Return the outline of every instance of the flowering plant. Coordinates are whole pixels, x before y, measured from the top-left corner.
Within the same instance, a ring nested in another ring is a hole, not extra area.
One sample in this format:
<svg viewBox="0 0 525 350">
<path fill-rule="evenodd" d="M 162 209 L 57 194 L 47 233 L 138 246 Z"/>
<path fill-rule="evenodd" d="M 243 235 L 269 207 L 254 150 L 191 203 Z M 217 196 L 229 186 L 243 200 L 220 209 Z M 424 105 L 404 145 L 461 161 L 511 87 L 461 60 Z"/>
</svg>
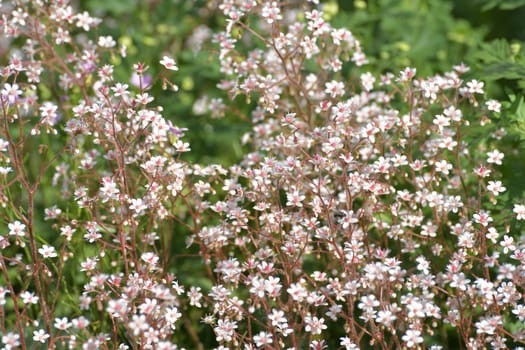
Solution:
<svg viewBox="0 0 525 350">
<path fill-rule="evenodd" d="M 512 208 L 501 198 L 506 189 L 497 174 L 505 154 L 470 137 L 473 124 L 485 125 L 502 107 L 495 99 L 484 100 L 484 82 L 462 79 L 468 67 L 461 63 L 445 74 L 419 78 L 415 68 L 379 75 L 366 71 L 367 58 L 358 39 L 347 29 L 332 27 L 314 0 L 304 4 L 246 0 L 221 2 L 218 7 L 226 18 L 225 29 L 212 37 L 224 80 L 217 86 L 232 99 L 244 94 L 250 107 L 253 129 L 242 138 L 250 152 L 235 166 L 193 164 L 183 159 L 190 146 L 184 139 L 186 130 L 166 121 L 148 89 L 156 82 L 177 91 L 170 79 L 179 66 L 169 54 L 162 57 L 160 75 L 152 78 L 145 63 L 134 64 L 133 87 L 114 78 L 112 61 L 126 58 L 126 47 L 118 47 L 113 37 L 91 34 L 101 22 L 86 12 L 77 13 L 67 1 L 15 1 L 13 8 L 2 4 L 4 32 L 13 49 L 2 71 L 1 195 L 3 230 L 0 237 L 0 295 L 2 342 L 6 349 L 27 348 L 41 342 L 49 347 L 143 349 L 214 348 L 270 349 L 440 348 L 456 342 L 474 348 L 503 348 L 523 345 L 525 245 L 514 222 L 525 219 L 525 206 L 517 202 Z M 200 100 L 218 117 L 235 111 L 226 99 Z M 182 268 L 190 263 L 193 276 Z M 498 140 L 502 130 L 490 136 Z"/>
</svg>

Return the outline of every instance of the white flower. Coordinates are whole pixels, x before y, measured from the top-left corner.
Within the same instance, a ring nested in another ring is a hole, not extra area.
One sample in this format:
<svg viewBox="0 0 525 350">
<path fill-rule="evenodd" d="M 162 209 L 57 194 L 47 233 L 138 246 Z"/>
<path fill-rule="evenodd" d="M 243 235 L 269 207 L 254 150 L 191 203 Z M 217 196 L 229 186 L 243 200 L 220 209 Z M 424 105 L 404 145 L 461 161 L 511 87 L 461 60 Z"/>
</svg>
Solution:
<svg viewBox="0 0 525 350">
<path fill-rule="evenodd" d="M 55 248 L 51 246 L 45 245 L 44 245 L 37 251 L 45 258 L 52 258 L 57 257 L 57 254 Z"/>
<path fill-rule="evenodd" d="M 484 90 L 483 92 L 484 83 L 480 81 L 475 80 L 471 80 L 473 81 L 467 82 L 468 92 L 474 94 L 474 93 L 483 94 Z"/>
<path fill-rule="evenodd" d="M 525 205 L 519 204 L 515 204 L 513 210 L 513 211 L 516 215 L 516 219 L 519 220 L 525 220 Z"/>
<path fill-rule="evenodd" d="M 492 163 L 497 165 L 501 165 L 502 163 L 502 159 L 504 158 L 504 154 L 501 152 L 497 150 L 493 150 L 493 151 L 487 153 L 488 158 L 487 161 L 488 163 Z"/>
<path fill-rule="evenodd" d="M 137 336 L 142 332 L 148 329 L 149 327 L 145 315 L 133 315 L 132 317 L 132 321 L 128 324 L 129 328 L 133 330 L 133 335 Z"/>
<path fill-rule="evenodd" d="M 274 1 L 270 2 L 266 2 L 262 10 L 261 14 L 266 20 L 268 24 L 272 24 L 275 20 L 281 20 L 282 18 L 281 14 L 279 13 L 281 12 L 279 7 L 278 2 Z"/>
<path fill-rule="evenodd" d="M 155 254 L 151 252 L 146 252 L 141 255 L 141 259 L 147 263 L 154 266 L 155 265 L 156 265 L 159 260 L 159 257 Z"/>
<path fill-rule="evenodd" d="M 317 335 L 321 334 L 323 330 L 327 328 L 327 326 L 323 323 L 325 322 L 324 318 L 312 317 L 309 315 L 305 316 L 305 321 L 306 325 L 305 330 L 306 332 L 310 332 L 315 335 Z"/>
<path fill-rule="evenodd" d="M 265 345 L 273 343 L 272 342 L 272 336 L 270 333 L 264 332 L 259 332 L 258 334 L 253 337 L 253 341 L 254 341 L 257 347 L 261 347 Z"/>
<path fill-rule="evenodd" d="M 21 344 L 20 343 L 19 341 L 20 337 L 17 333 L 10 332 L 2 336 L 2 343 L 6 345 L 3 349 L 9 350 L 17 347 Z"/>
<path fill-rule="evenodd" d="M 45 343 L 46 341 L 50 336 L 50 335 L 46 333 L 43 329 L 41 329 L 37 331 L 33 331 L 33 340 L 38 342 Z"/>
<path fill-rule="evenodd" d="M 17 99 L 22 93 L 22 90 L 20 90 L 18 85 L 17 84 L 13 84 L 5 83 L 3 88 L 0 93 L 4 97 L 6 97 L 9 102 L 10 103 L 14 103 Z"/>
<path fill-rule="evenodd" d="M 491 100 L 486 101 L 486 105 L 488 110 L 496 112 L 500 112 L 501 110 L 501 104 L 499 101 L 491 99 Z"/>
<path fill-rule="evenodd" d="M 487 187 L 488 190 L 493 193 L 494 196 L 496 196 L 500 193 L 501 193 L 505 192 L 506 188 L 502 185 L 501 181 L 489 181 Z"/>
<path fill-rule="evenodd" d="M 167 69 L 177 71 L 178 69 L 178 68 L 175 63 L 174 59 L 168 56 L 163 56 L 162 60 L 159 62 Z"/>
<path fill-rule="evenodd" d="M 421 336 L 421 332 L 418 330 L 414 330 L 410 329 L 406 331 L 405 335 L 403 335 L 402 340 L 406 342 L 407 347 L 411 348 L 415 346 L 415 345 L 423 342 L 423 338 Z"/>
<path fill-rule="evenodd" d="M 363 87 L 366 91 L 371 91 L 373 88 L 374 83 L 376 79 L 375 78 L 370 72 L 369 72 L 362 74 L 360 77 L 361 83 Z"/>
<path fill-rule="evenodd" d="M 72 324 L 67 320 L 69 319 L 65 317 L 63 318 L 55 318 L 55 328 L 59 329 L 60 330 L 66 330 L 71 327 Z"/>
<path fill-rule="evenodd" d="M 114 47 L 116 44 L 115 40 L 110 36 L 100 36 L 98 40 L 98 44 L 100 47 L 109 48 Z"/>
<path fill-rule="evenodd" d="M 26 226 L 19 221 L 14 221 L 16 222 L 9 223 L 8 226 L 9 231 L 9 235 L 14 236 L 21 237 L 25 236 L 25 230 Z"/>
<path fill-rule="evenodd" d="M 22 298 L 22 302 L 25 304 L 37 304 L 39 299 L 34 293 L 29 291 L 25 291 L 19 296 Z"/>
</svg>

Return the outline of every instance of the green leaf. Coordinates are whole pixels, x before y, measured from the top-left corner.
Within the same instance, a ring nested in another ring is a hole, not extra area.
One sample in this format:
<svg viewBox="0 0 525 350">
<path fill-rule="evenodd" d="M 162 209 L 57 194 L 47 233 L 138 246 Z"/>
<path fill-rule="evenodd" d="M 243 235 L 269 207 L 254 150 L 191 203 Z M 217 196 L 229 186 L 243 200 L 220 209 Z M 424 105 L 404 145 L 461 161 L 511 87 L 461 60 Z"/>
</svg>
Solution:
<svg viewBox="0 0 525 350">
<path fill-rule="evenodd" d="M 482 7 L 482 11 L 488 11 L 497 8 L 501 10 L 512 10 L 521 7 L 525 5 L 525 0 L 482 0 L 481 3 L 484 3 Z"/>
<path fill-rule="evenodd" d="M 525 6 L 525 0 L 508 0 L 504 1 L 501 1 L 499 8 L 503 10 L 512 10 L 520 7 Z"/>
<path fill-rule="evenodd" d="M 488 80 L 507 79 L 520 79 L 525 78 L 525 65 L 516 63 L 508 62 L 498 62 L 487 65 L 481 70 L 483 78 Z"/>
<path fill-rule="evenodd" d="M 478 63 L 477 69 L 480 76 L 485 80 L 495 80 L 502 79 L 517 80 L 525 77 L 525 61 L 523 57 L 521 45 L 517 43 L 512 45 L 507 41 L 503 39 L 498 39 L 488 43 L 482 44 L 480 49 L 474 56 Z"/>
</svg>

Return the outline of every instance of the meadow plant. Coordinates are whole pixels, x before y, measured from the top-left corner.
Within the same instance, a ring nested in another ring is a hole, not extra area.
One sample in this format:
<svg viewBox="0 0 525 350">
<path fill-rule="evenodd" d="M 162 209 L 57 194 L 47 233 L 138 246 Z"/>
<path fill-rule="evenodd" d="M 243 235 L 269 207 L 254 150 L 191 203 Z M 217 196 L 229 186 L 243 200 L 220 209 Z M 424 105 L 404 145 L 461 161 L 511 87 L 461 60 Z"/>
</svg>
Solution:
<svg viewBox="0 0 525 350">
<path fill-rule="evenodd" d="M 156 83 L 177 91 L 170 79 L 178 68 L 171 55 L 161 55 L 158 76 L 150 76 L 146 64 L 135 63 L 131 86 L 114 78 L 113 64 L 127 55 L 112 37 L 96 35 L 100 20 L 85 12 L 77 13 L 69 2 L 32 0 L 1 4 L 3 34 L 10 47 L 9 60 L 1 69 L 1 181 L 0 330 L 4 349 L 48 348 L 119 349 L 343 349 L 376 348 L 384 349 L 462 347 L 470 349 L 524 348 L 525 245 L 517 223 L 525 218 L 524 203 L 510 205 L 501 199 L 507 189 L 497 176 L 505 154 L 470 137 L 471 130 L 484 127 L 501 108 L 499 101 L 484 98 L 483 81 L 462 79 L 468 68 L 461 63 L 444 74 L 419 78 L 415 67 L 377 75 L 366 71 L 367 59 L 359 41 L 348 29 L 331 27 L 317 2 L 226 0 L 215 5 L 225 18 L 223 31 L 212 35 L 224 80 L 218 86 L 229 98 L 202 100 L 216 117 L 236 111 L 230 100 L 244 94 L 254 129 L 242 138 L 250 151 L 234 166 L 192 164 L 183 160 L 190 147 L 184 140 L 185 131 L 164 118 L 149 89 Z M 203 275 L 205 281 L 182 277 L 184 259 L 192 260 L 190 273 Z"/>
</svg>

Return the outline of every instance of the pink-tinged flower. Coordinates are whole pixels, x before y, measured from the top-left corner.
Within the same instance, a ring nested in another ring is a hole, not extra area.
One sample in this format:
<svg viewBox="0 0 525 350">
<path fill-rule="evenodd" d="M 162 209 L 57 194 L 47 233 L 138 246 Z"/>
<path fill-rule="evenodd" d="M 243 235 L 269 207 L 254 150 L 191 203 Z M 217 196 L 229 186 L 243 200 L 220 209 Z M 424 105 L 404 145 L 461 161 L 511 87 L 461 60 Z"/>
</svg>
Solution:
<svg viewBox="0 0 525 350">
<path fill-rule="evenodd" d="M 476 93 L 478 94 L 482 94 L 485 92 L 483 91 L 484 83 L 482 82 L 477 80 L 473 80 L 469 82 L 467 82 L 468 92 L 472 94 Z"/>
<path fill-rule="evenodd" d="M 29 291 L 25 291 L 19 296 L 22 298 L 22 302 L 25 304 L 37 304 L 39 299 L 38 296 L 35 295 L 35 293 Z"/>
<path fill-rule="evenodd" d="M 9 350 L 14 349 L 20 346 L 20 340 L 19 342 L 20 337 L 17 333 L 9 332 L 2 336 L 2 342 L 5 346 L 3 349 Z"/>
<path fill-rule="evenodd" d="M 3 249 L 8 248 L 6 247 L 10 246 L 9 238 L 6 236 L 4 236 L 0 235 L 0 250 Z"/>
<path fill-rule="evenodd" d="M 173 306 L 166 309 L 164 313 L 164 317 L 172 329 L 175 329 L 175 323 L 180 319 L 182 315 L 179 311 L 177 307 Z"/>
<path fill-rule="evenodd" d="M 444 133 L 443 132 L 444 127 L 446 127 L 450 125 L 450 119 L 447 117 L 441 114 L 437 114 L 439 115 L 436 115 L 433 121 L 433 124 L 437 125 L 440 133 Z"/>
<path fill-rule="evenodd" d="M 137 217 L 143 215 L 145 210 L 148 208 L 147 205 L 144 204 L 143 200 L 139 198 L 137 199 L 133 198 L 129 200 L 130 206 L 129 204 L 129 209 L 134 212 L 134 217 Z"/>
<path fill-rule="evenodd" d="M 502 323 L 500 317 L 498 316 L 494 316 L 492 317 L 486 317 L 475 323 L 476 328 L 476 332 L 479 334 L 484 334 L 493 335 L 495 332 L 498 326 Z"/>
<path fill-rule="evenodd" d="M 88 310 L 90 305 L 92 301 L 92 299 L 89 295 L 85 294 L 82 294 L 79 298 L 79 306 L 81 310 Z"/>
<path fill-rule="evenodd" d="M 42 248 L 38 249 L 38 252 L 45 258 L 52 258 L 57 257 L 57 254 L 55 248 L 51 246 L 45 245 L 43 245 Z"/>
<path fill-rule="evenodd" d="M 491 170 L 483 166 L 481 166 L 479 167 L 474 169 L 474 173 L 480 177 L 484 178 L 489 176 L 491 172 Z"/>
<path fill-rule="evenodd" d="M 318 282 L 322 282 L 326 280 L 327 278 L 327 273 L 325 272 L 318 271 L 314 271 L 311 275 L 311 276 L 314 280 Z"/>
<path fill-rule="evenodd" d="M 289 192 L 287 192 L 287 201 L 286 205 L 289 206 L 301 207 L 303 206 L 302 202 L 304 201 L 306 197 L 302 194 L 295 188 L 291 188 Z"/>
<path fill-rule="evenodd" d="M 325 322 L 324 318 L 313 317 L 309 315 L 308 314 L 305 318 L 305 331 L 317 335 L 321 334 L 323 330 L 327 329 L 327 326 L 323 323 Z"/>
<path fill-rule="evenodd" d="M 176 151 L 181 153 L 184 152 L 188 152 L 191 150 L 190 147 L 189 143 L 181 141 L 182 140 L 177 140 L 173 146 L 175 147 Z"/>
<path fill-rule="evenodd" d="M 114 200 L 118 199 L 118 196 L 120 192 L 118 188 L 116 183 L 109 177 L 106 177 L 102 178 L 102 186 L 100 190 L 100 194 L 102 198 L 102 202 L 104 203 L 110 200 Z"/>
<path fill-rule="evenodd" d="M 54 327 L 60 330 L 65 330 L 69 329 L 72 325 L 72 323 L 70 323 L 67 317 L 63 317 L 65 318 L 55 318 L 55 322 Z"/>
<path fill-rule="evenodd" d="M 516 315 L 520 321 L 525 321 L 525 306 L 520 304 L 519 304 L 515 306 L 515 307 L 512 311 L 512 313 Z"/>
<path fill-rule="evenodd" d="M 254 341 L 257 347 L 263 347 L 263 346 L 271 344 L 273 340 L 272 337 L 271 333 L 263 332 L 259 332 L 258 334 L 253 337 L 253 341 Z"/>
<path fill-rule="evenodd" d="M 374 76 L 369 72 L 368 72 L 366 73 L 365 73 L 360 76 L 361 84 L 366 91 L 371 91 L 373 88 L 374 83 L 376 80 Z"/>
<path fill-rule="evenodd" d="M 340 340 L 340 345 L 346 350 L 358 350 L 359 348 L 355 343 L 351 341 L 349 337 L 341 337 Z"/>
<path fill-rule="evenodd" d="M 90 323 L 90 321 L 86 318 L 82 316 L 79 317 L 72 320 L 72 326 L 77 329 L 85 329 Z"/>
<path fill-rule="evenodd" d="M 168 56 L 163 56 L 162 60 L 160 62 L 166 69 L 176 71 L 178 70 L 178 67 L 177 67 L 175 62 L 174 59 Z"/>
<path fill-rule="evenodd" d="M 392 324 L 397 318 L 390 310 L 380 310 L 377 315 L 376 318 L 376 322 L 380 323 L 389 328 Z"/>
<path fill-rule="evenodd" d="M 500 244 L 503 248 L 503 253 L 506 254 L 510 251 L 514 251 L 516 248 L 516 246 L 514 244 L 514 238 L 510 236 L 506 235 L 504 235 L 503 239 L 500 243 Z"/>
<path fill-rule="evenodd" d="M 513 211 L 516 215 L 516 219 L 519 220 L 525 220 L 525 205 L 519 204 L 515 204 L 513 210 Z"/>
<path fill-rule="evenodd" d="M 50 336 L 48 333 L 47 333 L 42 329 L 38 330 L 33 331 L 33 340 L 37 342 L 44 343 L 45 343 Z"/>
<path fill-rule="evenodd" d="M 21 223 L 20 221 L 15 221 L 13 222 L 8 224 L 9 234 L 9 235 L 18 237 L 22 237 L 25 236 L 25 231 L 26 225 Z"/>
<path fill-rule="evenodd" d="M 0 175 L 7 175 L 7 174 L 12 172 L 14 170 L 10 167 L 8 167 L 0 166 Z"/>
<path fill-rule="evenodd" d="M 267 280 L 264 281 L 264 287 L 269 297 L 274 298 L 278 297 L 280 295 L 280 291 L 282 287 L 279 277 L 277 277 L 269 276 Z"/>
<path fill-rule="evenodd" d="M 446 160 L 442 160 L 440 161 L 435 163 L 435 167 L 436 171 L 445 174 L 443 175 L 448 175 L 450 170 L 453 168 L 452 164 L 448 163 Z"/>
<path fill-rule="evenodd" d="M 488 213 L 484 211 L 480 211 L 480 212 L 473 215 L 474 222 L 481 224 L 483 226 L 488 226 L 489 223 L 493 221 L 493 219 Z"/>
<path fill-rule="evenodd" d="M 331 36 L 333 41 L 335 45 L 339 46 L 343 43 L 349 44 L 347 45 L 352 48 L 355 42 L 355 39 L 353 35 L 348 29 L 344 28 L 341 28 L 337 29 L 333 29 L 331 33 Z"/>
<path fill-rule="evenodd" d="M 372 310 L 380 305 L 380 303 L 377 299 L 375 295 L 371 294 L 370 295 L 366 295 L 362 296 L 360 301 L 358 305 L 358 308 L 364 310 Z"/>
<path fill-rule="evenodd" d="M 502 159 L 504 158 L 504 154 L 496 149 L 492 151 L 487 153 L 488 158 L 487 161 L 489 163 L 500 165 L 502 164 Z"/>
<path fill-rule="evenodd" d="M 351 60 L 359 67 L 368 63 L 369 62 L 366 57 L 364 53 L 360 51 L 357 51 L 353 53 L 352 58 Z"/>
<path fill-rule="evenodd" d="M 135 97 L 135 101 L 143 105 L 146 105 L 154 100 L 154 98 L 147 93 L 142 93 L 144 94 L 137 94 Z M 142 115 L 146 117 L 148 116 L 152 116 L 157 115 L 155 113 L 151 113 L 147 111 L 144 111 Z"/>
<path fill-rule="evenodd" d="M 453 68 L 456 72 L 460 74 L 468 72 L 470 69 L 470 67 L 469 67 L 463 63 L 461 63 L 461 64 L 453 66 Z"/>
<path fill-rule="evenodd" d="M 189 304 L 192 306 L 195 306 L 199 308 L 202 307 L 201 300 L 203 296 L 201 292 L 201 288 L 199 287 L 192 286 L 188 292 L 188 296 L 190 300 Z"/>
<path fill-rule="evenodd" d="M 423 342 L 423 337 L 421 337 L 421 331 L 417 330 L 410 329 L 405 332 L 405 335 L 403 335 L 402 340 L 406 342 L 407 347 L 410 348 L 414 347 Z"/>
<path fill-rule="evenodd" d="M 48 220 L 57 219 L 57 218 L 62 212 L 62 210 L 55 205 L 50 208 L 46 208 L 45 211 L 45 215 L 44 220 Z"/>
<path fill-rule="evenodd" d="M 155 254 L 151 252 L 146 252 L 141 255 L 141 259 L 147 263 L 154 266 L 155 265 L 158 263 L 159 259 L 159 257 Z"/>
<path fill-rule="evenodd" d="M 22 90 L 20 90 L 17 84 L 13 84 L 5 83 L 3 88 L 0 93 L 2 97 L 6 98 L 8 102 L 8 103 L 13 104 L 18 98 L 22 93 Z"/>
<path fill-rule="evenodd" d="M 93 257 L 95 258 L 87 258 L 85 261 L 81 263 L 81 267 L 80 271 L 91 271 L 95 269 L 98 261 L 98 257 Z"/>
<path fill-rule="evenodd" d="M 40 108 L 39 107 L 41 118 L 41 123 L 47 127 L 49 127 L 53 126 L 57 123 L 60 118 L 59 114 L 58 113 L 58 107 L 56 104 L 49 102 L 44 102 Z M 37 133 L 39 132 L 35 131 L 33 131 Z"/>
<path fill-rule="evenodd" d="M 53 37 L 56 45 L 60 45 L 64 43 L 68 43 L 71 42 L 71 37 L 69 31 L 59 27 L 55 33 L 53 33 Z"/>
<path fill-rule="evenodd" d="M 250 293 L 255 295 L 259 298 L 263 298 L 265 294 L 265 280 L 262 278 L 256 276 L 251 279 L 251 283 Z"/>
<path fill-rule="evenodd" d="M 140 304 L 139 307 L 140 312 L 147 315 L 154 313 L 155 313 L 159 310 L 159 306 L 157 305 L 157 301 L 156 299 L 146 298 L 144 302 L 145 303 Z"/>
<path fill-rule="evenodd" d="M 86 31 L 89 31 L 90 27 L 91 26 L 97 23 L 96 22 L 92 17 L 91 18 L 88 12 L 84 11 L 85 12 L 76 15 L 77 23 L 76 21 L 76 26 L 80 28 L 82 28 Z"/>
<path fill-rule="evenodd" d="M 61 226 L 60 231 L 62 236 L 66 237 L 66 239 L 67 241 L 71 241 L 74 230 L 71 226 L 67 225 L 62 227 Z"/>
<path fill-rule="evenodd" d="M 303 287 L 301 283 L 295 283 L 290 285 L 290 286 L 287 290 L 288 294 L 292 297 L 294 301 L 300 302 L 304 300 L 307 296 L 307 292 L 305 288 Z"/>
<path fill-rule="evenodd" d="M 114 96 L 117 97 L 126 97 L 128 94 L 129 96 L 128 86 L 127 84 L 117 83 L 110 89 L 114 92 Z"/>
<path fill-rule="evenodd" d="M 114 317 L 116 317 L 123 318 L 126 314 L 128 310 L 128 301 L 127 301 L 123 299 L 120 299 L 116 300 L 110 300 L 106 309 L 107 312 Z"/>
<path fill-rule="evenodd" d="M 416 74 L 416 68 L 414 68 L 406 67 L 404 70 L 400 71 L 400 75 L 399 80 L 401 82 L 407 82 L 413 79 Z"/>
<path fill-rule="evenodd" d="M 456 121 L 460 121 L 462 118 L 462 112 L 461 110 L 454 107 L 455 106 L 450 106 L 444 110 L 443 114 L 451 119 L 451 120 Z"/>
<path fill-rule="evenodd" d="M 228 320 L 226 319 L 219 319 L 217 323 L 217 326 L 214 328 L 216 339 L 219 342 L 223 341 L 230 342 L 233 338 L 235 331 L 235 330 L 238 326 L 237 327 L 237 322 Z"/>
<path fill-rule="evenodd" d="M 343 83 L 338 81 L 333 80 L 331 81 L 326 83 L 325 86 L 326 87 L 325 92 L 329 94 L 333 98 L 343 95 L 345 91 L 344 89 L 345 87 Z"/>
<path fill-rule="evenodd" d="M 274 1 L 268 2 L 270 1 L 266 2 L 261 12 L 262 17 L 266 19 L 267 23 L 271 24 L 275 21 L 281 20 L 282 19 L 281 10 L 280 10 L 278 2 Z"/>
<path fill-rule="evenodd" d="M 146 316 L 144 315 L 133 315 L 132 320 L 128 325 L 131 330 L 132 330 L 134 335 L 137 336 L 148 329 L 149 328 L 149 324 L 147 322 Z"/>
<path fill-rule="evenodd" d="M 425 80 L 421 82 L 421 87 L 423 91 L 423 95 L 427 98 L 428 98 L 432 101 L 436 100 L 438 92 L 440 91 L 439 87 L 440 86 L 433 81 L 429 80 Z"/>
<path fill-rule="evenodd" d="M 487 187 L 488 190 L 495 196 L 496 196 L 500 193 L 501 193 L 505 192 L 506 188 L 502 185 L 501 181 L 489 181 Z"/>
<path fill-rule="evenodd" d="M 494 227 L 490 227 L 487 232 L 486 237 L 489 239 L 494 243 L 498 242 L 497 241 L 498 236 L 499 238 L 499 234 L 498 232 Z"/>
<path fill-rule="evenodd" d="M 499 113 L 501 110 L 501 104 L 499 101 L 491 99 L 491 100 L 486 101 L 486 105 L 488 110 Z"/>
</svg>

